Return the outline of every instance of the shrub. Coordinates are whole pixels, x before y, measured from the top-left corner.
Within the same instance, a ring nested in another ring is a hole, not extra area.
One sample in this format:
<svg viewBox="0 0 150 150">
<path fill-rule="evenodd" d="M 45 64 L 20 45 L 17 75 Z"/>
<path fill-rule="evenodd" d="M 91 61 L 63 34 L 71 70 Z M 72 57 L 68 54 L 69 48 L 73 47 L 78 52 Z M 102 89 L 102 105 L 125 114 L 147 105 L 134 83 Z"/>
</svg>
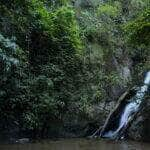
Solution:
<svg viewBox="0 0 150 150">
<path fill-rule="evenodd" d="M 114 5 L 116 4 L 113 5 L 105 4 L 101 5 L 98 7 L 97 15 L 98 13 L 99 17 L 101 15 L 105 15 L 111 17 L 117 17 L 119 15 L 120 11 L 119 5 L 118 4 Z"/>
<path fill-rule="evenodd" d="M 146 10 L 145 10 L 143 14 L 142 14 L 133 21 L 132 21 L 126 24 L 128 25 L 125 26 L 125 30 L 128 34 L 128 39 L 130 42 L 131 43 L 141 45 L 139 44 L 143 44 L 148 45 L 149 44 L 150 32 L 150 10 L 148 9 Z"/>
</svg>

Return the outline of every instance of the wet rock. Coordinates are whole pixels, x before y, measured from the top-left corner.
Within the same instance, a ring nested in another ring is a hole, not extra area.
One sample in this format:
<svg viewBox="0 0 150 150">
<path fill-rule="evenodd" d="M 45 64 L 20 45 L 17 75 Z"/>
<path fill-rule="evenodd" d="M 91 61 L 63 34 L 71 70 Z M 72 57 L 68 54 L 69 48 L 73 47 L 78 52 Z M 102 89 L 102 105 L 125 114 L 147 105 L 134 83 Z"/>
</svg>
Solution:
<svg viewBox="0 0 150 150">
<path fill-rule="evenodd" d="M 10 138 L 9 141 L 7 139 L 8 143 L 12 143 L 13 144 L 18 143 L 23 144 L 31 142 L 30 141 L 30 139 L 28 138 Z"/>
<path fill-rule="evenodd" d="M 129 138 L 133 139 L 134 140 L 141 140 L 142 139 L 143 129 L 144 118 L 142 116 L 138 116 L 136 120 L 134 120 L 132 124 L 131 125 L 131 126 L 128 131 L 128 134 Z"/>
<path fill-rule="evenodd" d="M 142 107 L 141 109 L 132 123 L 127 132 L 129 138 L 134 140 L 143 141 L 150 141 L 150 98 L 149 98 L 145 99 L 145 100 L 141 107 Z"/>
<path fill-rule="evenodd" d="M 17 140 L 14 142 L 22 144 L 29 143 L 30 141 L 30 139 L 28 138 L 22 138 Z"/>
</svg>

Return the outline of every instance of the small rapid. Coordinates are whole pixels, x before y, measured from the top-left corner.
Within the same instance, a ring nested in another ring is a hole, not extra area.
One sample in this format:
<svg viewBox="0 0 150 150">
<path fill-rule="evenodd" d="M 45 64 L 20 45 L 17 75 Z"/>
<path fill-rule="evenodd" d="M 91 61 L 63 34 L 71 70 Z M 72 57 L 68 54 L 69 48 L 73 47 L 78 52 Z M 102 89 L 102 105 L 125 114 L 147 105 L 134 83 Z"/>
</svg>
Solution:
<svg viewBox="0 0 150 150">
<path fill-rule="evenodd" d="M 138 112 L 140 105 L 145 95 L 145 94 L 148 90 L 150 83 L 150 71 L 148 72 L 147 73 L 144 81 L 144 85 L 140 87 L 140 89 L 136 92 L 135 96 L 130 99 L 128 105 L 127 103 L 119 119 L 121 120 L 119 120 L 119 124 L 117 128 L 118 129 L 108 131 L 104 133 L 103 133 L 102 137 L 110 138 L 112 139 L 116 139 L 119 134 L 121 131 L 122 130 L 126 127 L 132 116 L 134 114 L 137 112 Z"/>
</svg>

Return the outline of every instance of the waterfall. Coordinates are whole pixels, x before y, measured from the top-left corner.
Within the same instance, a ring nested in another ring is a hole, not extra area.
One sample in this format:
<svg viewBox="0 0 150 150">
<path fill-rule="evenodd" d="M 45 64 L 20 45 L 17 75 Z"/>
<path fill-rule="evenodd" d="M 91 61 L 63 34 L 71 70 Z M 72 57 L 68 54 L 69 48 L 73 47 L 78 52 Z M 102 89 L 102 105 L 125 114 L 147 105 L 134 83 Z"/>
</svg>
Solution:
<svg viewBox="0 0 150 150">
<path fill-rule="evenodd" d="M 132 115 L 137 112 L 142 101 L 146 92 L 148 91 L 148 88 L 150 84 L 150 70 L 146 75 L 144 82 L 144 85 L 140 87 L 141 88 L 137 91 L 135 96 L 129 100 L 129 101 L 128 105 L 127 103 L 120 117 L 119 124 L 117 128 L 118 129 L 108 131 L 104 133 L 103 133 L 102 137 L 106 137 L 114 139 L 117 138 L 117 137 L 123 128 L 126 127 L 131 118 Z"/>
</svg>

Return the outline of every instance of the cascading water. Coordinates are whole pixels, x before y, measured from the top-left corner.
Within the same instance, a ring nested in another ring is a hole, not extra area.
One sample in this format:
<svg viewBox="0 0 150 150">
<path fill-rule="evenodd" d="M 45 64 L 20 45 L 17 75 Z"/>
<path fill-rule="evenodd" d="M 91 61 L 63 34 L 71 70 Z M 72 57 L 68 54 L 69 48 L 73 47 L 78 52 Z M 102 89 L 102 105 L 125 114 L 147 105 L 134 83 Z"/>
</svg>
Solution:
<svg viewBox="0 0 150 150">
<path fill-rule="evenodd" d="M 109 131 L 103 133 L 102 137 L 107 137 L 112 139 L 116 139 L 119 134 L 123 128 L 125 128 L 127 125 L 132 115 L 137 112 L 142 101 L 146 92 L 148 91 L 148 88 L 150 84 L 150 70 L 146 75 L 144 82 L 144 85 L 140 87 L 140 88 L 137 92 L 135 96 L 129 100 L 130 102 L 125 106 L 124 110 L 121 115 L 120 117 L 119 124 L 117 128 L 118 129 L 113 130 L 109 130 Z"/>
</svg>

